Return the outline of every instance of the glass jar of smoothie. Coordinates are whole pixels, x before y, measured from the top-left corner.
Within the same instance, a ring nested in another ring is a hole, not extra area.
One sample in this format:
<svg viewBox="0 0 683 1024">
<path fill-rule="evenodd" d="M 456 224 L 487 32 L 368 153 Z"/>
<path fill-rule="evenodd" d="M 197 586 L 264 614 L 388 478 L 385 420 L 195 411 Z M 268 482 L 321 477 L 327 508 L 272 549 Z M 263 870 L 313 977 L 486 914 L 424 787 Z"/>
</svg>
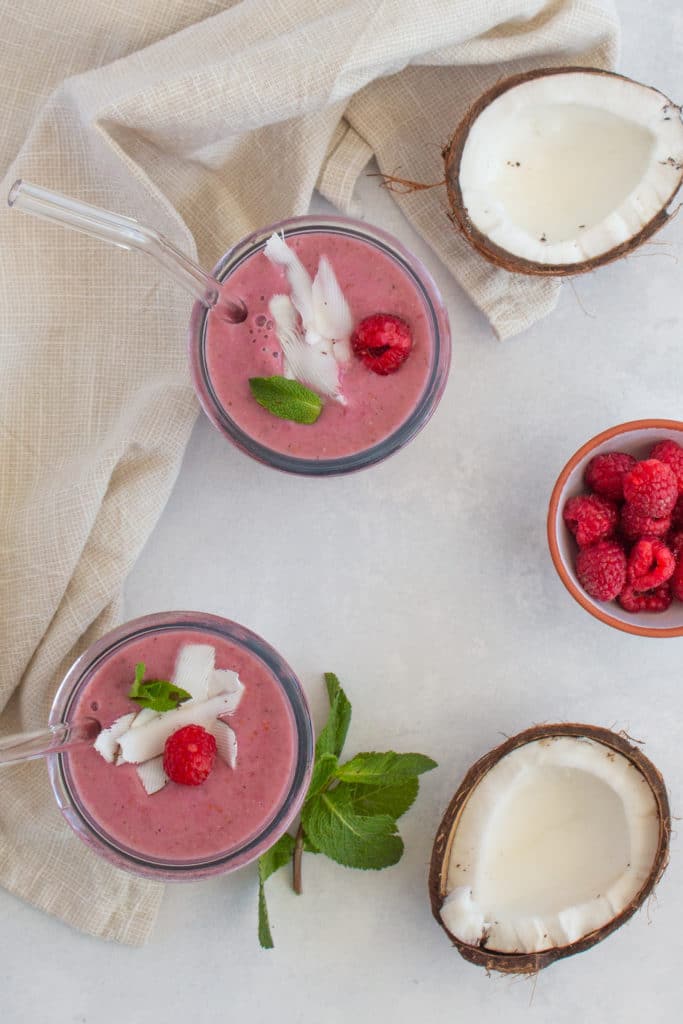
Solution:
<svg viewBox="0 0 683 1024">
<path fill-rule="evenodd" d="M 243 690 L 237 708 L 225 718 L 236 736 L 236 756 L 232 766 L 217 756 L 211 774 L 199 785 L 183 785 L 170 781 L 151 795 L 143 788 L 134 763 L 109 763 L 92 744 L 82 744 L 48 758 L 49 777 L 58 803 L 69 825 L 88 846 L 117 866 L 143 876 L 167 880 L 191 880 L 237 869 L 258 857 L 282 835 L 300 808 L 310 779 L 313 754 L 313 733 L 307 700 L 295 674 L 272 647 L 245 627 L 216 616 L 192 612 L 170 612 L 147 616 L 127 623 L 98 640 L 74 663 L 58 690 L 51 712 L 50 725 L 95 717 L 105 729 L 124 715 L 141 710 L 128 696 L 137 663 L 143 663 L 150 679 L 171 679 L 180 651 L 191 645 L 213 648 L 217 672 L 237 673 Z"/>
<path fill-rule="evenodd" d="M 377 463 L 406 445 L 429 420 L 444 390 L 450 363 L 450 335 L 447 315 L 435 283 L 424 266 L 393 237 L 368 224 L 343 218 L 306 216 L 283 221 L 255 232 L 226 253 L 212 272 L 227 292 L 243 299 L 249 314 L 242 323 L 230 323 L 197 301 L 193 309 L 189 331 L 189 353 L 195 387 L 203 407 L 213 424 L 241 449 L 261 462 L 282 470 L 308 475 L 329 475 L 349 472 Z M 289 288 L 282 267 L 276 266 L 263 253 L 270 236 L 279 232 L 313 278 L 321 256 L 328 258 L 356 323 L 379 313 L 401 318 L 412 332 L 412 348 L 407 359 L 395 372 L 379 376 L 353 355 L 343 370 L 344 405 L 328 399 L 315 423 L 300 423 L 278 418 L 255 402 L 248 379 L 282 375 L 283 357 L 269 308 L 269 299 Z"/>
<path fill-rule="evenodd" d="M 19 179 L 8 194 L 8 205 L 128 249 L 144 252 L 196 298 L 189 327 L 190 366 L 199 400 L 213 424 L 242 450 L 277 469 L 308 475 L 329 475 L 349 472 L 377 463 L 407 444 L 430 418 L 444 390 L 450 363 L 450 334 L 447 314 L 435 283 L 424 266 L 392 236 L 365 223 L 338 217 L 298 217 L 256 231 L 227 252 L 210 274 L 153 229 L 131 219 Z M 283 391 L 291 398 L 294 381 L 283 379 L 291 376 L 317 393 L 298 396 L 308 413 L 293 416 L 283 406 Z M 260 390 L 260 400 L 252 392 L 250 381 Z M 327 396 L 320 412 L 320 396 Z"/>
</svg>

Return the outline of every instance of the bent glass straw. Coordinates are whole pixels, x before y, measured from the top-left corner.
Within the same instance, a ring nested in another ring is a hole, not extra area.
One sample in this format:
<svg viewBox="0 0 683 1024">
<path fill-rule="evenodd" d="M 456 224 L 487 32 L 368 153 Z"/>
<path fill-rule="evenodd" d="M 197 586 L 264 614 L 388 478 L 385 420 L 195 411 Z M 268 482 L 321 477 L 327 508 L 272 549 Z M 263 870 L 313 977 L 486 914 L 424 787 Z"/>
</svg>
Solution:
<svg viewBox="0 0 683 1024">
<path fill-rule="evenodd" d="M 94 718 L 85 718 L 73 723 L 61 723 L 40 731 L 10 736 L 0 739 L 0 765 L 17 763 L 61 752 L 84 743 L 93 743 L 101 730 L 101 724 Z"/>
<path fill-rule="evenodd" d="M 220 283 L 155 230 L 141 225 L 135 220 L 74 199 L 19 179 L 13 185 L 8 195 L 8 206 L 60 224 L 128 250 L 137 250 L 150 256 L 180 285 L 208 308 L 215 308 L 218 315 L 232 323 L 242 323 L 247 317 L 246 307 L 240 298 L 222 293 Z"/>
</svg>

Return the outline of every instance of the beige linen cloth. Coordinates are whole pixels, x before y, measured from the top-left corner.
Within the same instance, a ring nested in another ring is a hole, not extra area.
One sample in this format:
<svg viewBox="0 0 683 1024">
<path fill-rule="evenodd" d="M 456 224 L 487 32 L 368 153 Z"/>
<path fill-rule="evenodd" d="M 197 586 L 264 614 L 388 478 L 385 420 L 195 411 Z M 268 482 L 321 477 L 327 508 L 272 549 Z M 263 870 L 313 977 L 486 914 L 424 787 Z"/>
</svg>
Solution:
<svg viewBox="0 0 683 1024">
<path fill-rule="evenodd" d="M 121 620 L 121 586 L 168 498 L 197 410 L 186 365 L 185 332 L 191 302 L 146 259 L 7 209 L 4 198 L 18 176 L 130 215 L 157 228 L 208 267 L 241 235 L 285 216 L 305 213 L 315 185 L 342 210 L 351 210 L 354 183 L 373 153 L 384 171 L 427 182 L 442 178 L 440 150 L 470 102 L 503 75 L 535 66 L 571 63 L 613 67 L 618 32 L 608 0 L 246 0 L 137 0 L 129 5 L 100 0 L 21 1 L 0 0 L 0 114 L 2 125 L 0 360 L 0 727 L 3 734 L 44 725 L 56 687 L 70 663 L 89 643 Z M 132 944 L 144 943 L 153 925 L 163 888 L 113 869 L 85 848 L 62 821 L 49 789 L 43 762 L 0 770 L 0 881 L 7 889 L 86 932 Z M 513 277 L 494 269 L 466 248 L 447 220 L 444 188 L 402 198 L 402 208 L 503 337 L 514 334 L 554 307 L 556 284 Z"/>
</svg>

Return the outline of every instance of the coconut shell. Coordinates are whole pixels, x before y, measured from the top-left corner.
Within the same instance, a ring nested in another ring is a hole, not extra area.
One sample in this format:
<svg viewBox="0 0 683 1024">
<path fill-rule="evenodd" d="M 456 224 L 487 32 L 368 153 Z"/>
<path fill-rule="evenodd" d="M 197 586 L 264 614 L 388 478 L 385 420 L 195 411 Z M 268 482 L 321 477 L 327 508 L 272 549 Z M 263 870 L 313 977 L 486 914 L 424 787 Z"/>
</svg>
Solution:
<svg viewBox="0 0 683 1024">
<path fill-rule="evenodd" d="M 464 147 L 472 125 L 487 106 L 499 96 L 514 87 L 537 78 L 560 74 L 577 73 L 612 77 L 632 82 L 642 88 L 651 89 L 661 95 L 660 91 L 615 73 L 595 68 L 569 66 L 556 68 L 540 68 L 503 79 L 482 95 L 469 109 L 442 153 L 445 165 L 445 177 L 449 207 L 449 217 L 471 245 L 493 264 L 510 272 L 539 276 L 567 276 L 587 272 L 619 259 L 634 251 L 662 227 L 670 217 L 667 208 L 680 188 L 680 181 L 660 210 L 637 234 L 594 258 L 573 264 L 543 264 L 520 257 L 498 246 L 472 223 L 464 203 L 459 180 L 460 168 Z M 672 108 L 680 112 L 680 107 L 669 100 Z"/>
<path fill-rule="evenodd" d="M 486 754 L 470 768 L 450 803 L 438 828 L 432 851 L 429 878 L 429 893 L 433 915 L 464 959 L 487 970 L 510 974 L 534 974 L 557 960 L 589 949 L 625 923 L 652 893 L 668 863 L 671 822 L 669 804 L 665 785 L 661 774 L 642 752 L 626 735 L 595 726 L 571 723 L 534 726 L 510 738 Z M 629 904 L 609 922 L 573 943 L 535 953 L 510 953 L 487 949 L 485 945 L 469 945 L 448 931 L 441 918 L 440 911 L 447 893 L 445 887 L 452 843 L 459 819 L 470 795 L 489 770 L 504 757 L 519 747 L 535 741 L 559 736 L 584 737 L 610 748 L 627 758 L 641 773 L 650 787 L 657 805 L 659 821 L 659 840 L 652 868 L 647 880 Z"/>
</svg>

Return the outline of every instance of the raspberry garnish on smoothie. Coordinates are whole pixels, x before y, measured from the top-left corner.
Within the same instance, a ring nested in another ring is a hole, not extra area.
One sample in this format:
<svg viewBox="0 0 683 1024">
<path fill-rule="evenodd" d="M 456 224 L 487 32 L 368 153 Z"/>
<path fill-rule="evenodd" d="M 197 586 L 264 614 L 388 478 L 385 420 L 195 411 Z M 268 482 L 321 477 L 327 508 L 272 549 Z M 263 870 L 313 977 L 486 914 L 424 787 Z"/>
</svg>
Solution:
<svg viewBox="0 0 683 1024">
<path fill-rule="evenodd" d="M 195 725 L 187 725 L 173 733 L 166 740 L 163 757 L 163 770 L 170 780 L 182 785 L 200 785 L 207 779 L 213 768 L 217 750 L 217 744 L 213 735 L 201 726 Z"/>
<path fill-rule="evenodd" d="M 147 794 L 151 795 L 162 789 L 169 780 L 187 785 L 198 785 L 205 781 L 213 767 L 217 749 L 230 768 L 236 767 L 237 740 L 233 730 L 219 716 L 235 713 L 245 690 L 236 673 L 226 670 L 215 670 L 215 648 L 208 644 L 187 644 L 179 651 L 172 680 L 144 680 L 146 664 L 138 662 L 128 698 L 141 706 L 140 712 L 123 714 L 101 732 L 94 747 L 106 761 L 117 766 L 128 763 L 136 766 L 138 777 Z"/>
<path fill-rule="evenodd" d="M 273 265 L 284 270 L 291 294 L 275 294 L 269 300 L 268 307 L 282 353 L 284 376 L 249 378 L 251 390 L 259 404 L 278 417 L 308 424 L 316 422 L 323 408 L 322 401 L 315 406 L 315 395 L 347 405 L 344 390 L 345 371 L 353 352 L 371 372 L 384 376 L 397 372 L 412 350 L 412 333 L 405 320 L 389 313 L 379 313 L 366 317 L 355 326 L 351 310 L 328 257 L 321 255 L 313 280 L 295 252 L 287 244 L 283 236 L 276 233 L 269 238 L 263 253 Z"/>
<path fill-rule="evenodd" d="M 399 317 L 390 314 L 382 313 L 367 317 L 358 324 L 353 333 L 351 343 L 354 352 L 372 372 L 384 376 L 396 372 L 409 356 L 412 348 L 412 336 L 409 325 Z"/>
</svg>

